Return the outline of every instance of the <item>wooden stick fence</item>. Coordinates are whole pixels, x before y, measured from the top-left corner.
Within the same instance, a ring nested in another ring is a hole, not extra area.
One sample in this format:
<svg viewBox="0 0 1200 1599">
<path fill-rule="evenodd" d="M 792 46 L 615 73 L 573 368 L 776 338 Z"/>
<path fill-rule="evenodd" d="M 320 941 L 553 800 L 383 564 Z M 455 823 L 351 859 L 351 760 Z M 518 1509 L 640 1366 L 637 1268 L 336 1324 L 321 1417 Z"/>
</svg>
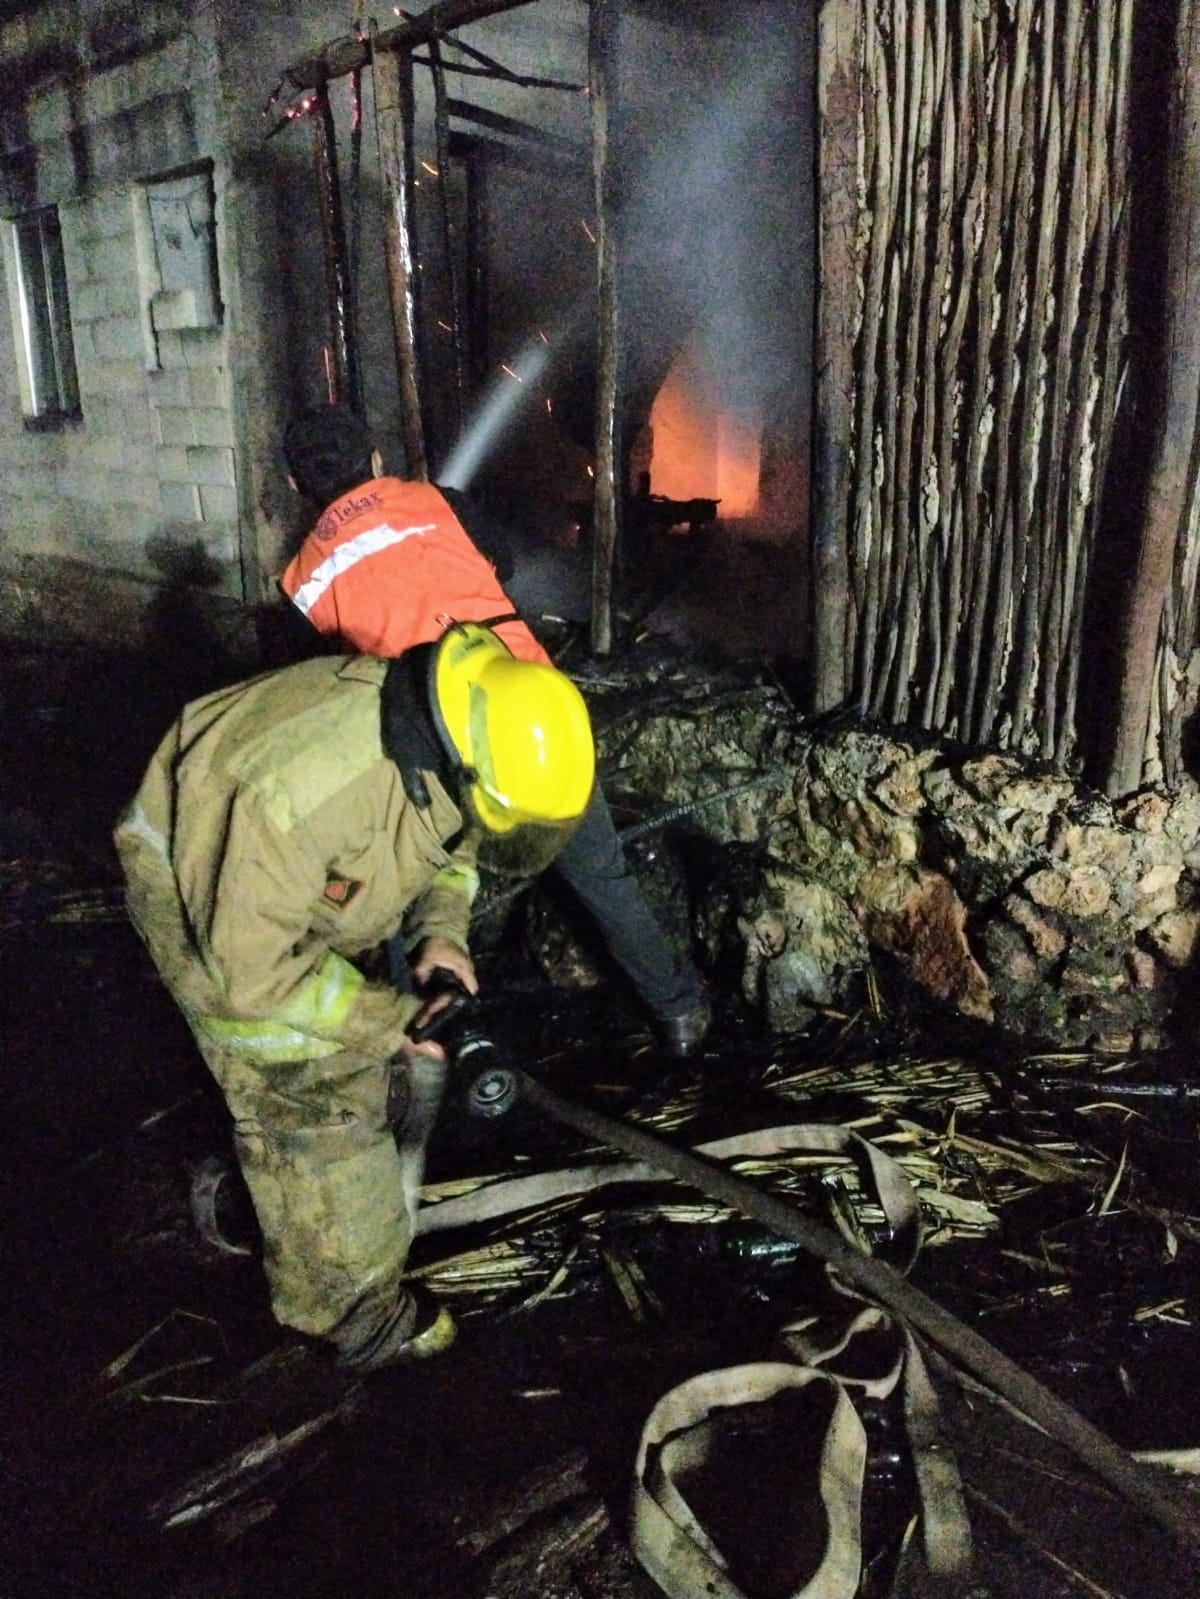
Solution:
<svg viewBox="0 0 1200 1599">
<path fill-rule="evenodd" d="M 874 717 L 1019 749 L 1065 764 L 1075 751 L 1083 599 L 1095 537 L 1100 473 L 1108 457 L 1124 356 L 1124 267 L 1128 220 L 1125 121 L 1133 0 L 1018 0 L 1010 7 L 959 6 L 944 0 L 866 0 L 857 6 L 829 6 L 820 33 L 820 83 L 857 86 L 858 247 L 843 254 L 859 316 L 852 330 L 852 417 L 846 481 L 818 494 L 815 547 L 817 699 L 828 705 L 840 697 Z M 822 241 L 844 223 L 847 107 L 822 107 Z M 821 372 L 844 366 L 845 284 L 828 280 L 822 265 Z M 845 587 L 823 552 L 839 548 L 833 518 L 845 528 Z M 818 392 L 818 412 L 845 402 L 828 388 Z M 845 626 L 821 625 L 824 609 Z"/>
</svg>

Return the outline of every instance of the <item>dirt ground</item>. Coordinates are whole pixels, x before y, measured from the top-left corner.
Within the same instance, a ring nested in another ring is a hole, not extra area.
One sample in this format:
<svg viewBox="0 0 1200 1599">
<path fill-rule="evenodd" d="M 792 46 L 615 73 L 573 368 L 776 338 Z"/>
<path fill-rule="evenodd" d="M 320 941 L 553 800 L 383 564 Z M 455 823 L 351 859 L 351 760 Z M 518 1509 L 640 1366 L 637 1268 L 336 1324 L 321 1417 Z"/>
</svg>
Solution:
<svg viewBox="0 0 1200 1599">
<path fill-rule="evenodd" d="M 226 1248 L 202 1236 L 191 1211 L 196 1171 L 231 1154 L 224 1109 L 122 912 L 108 830 L 174 709 L 220 667 L 193 650 L 182 669 L 135 657 L 8 648 L 0 713 L 0 952 L 5 980 L 6 1496 L 0 1588 L 6 1599 L 318 1599 L 651 1598 L 660 1592 L 629 1552 L 627 1508 L 639 1432 L 658 1397 L 693 1372 L 768 1356 L 778 1329 L 824 1290 L 810 1260 L 746 1258 L 724 1218 L 674 1226 L 654 1213 L 679 1190 L 616 1190 L 548 1222 L 527 1218 L 460 1244 L 527 1245 L 538 1263 L 491 1292 L 442 1287 L 461 1327 L 457 1345 L 437 1362 L 350 1385 L 274 1326 L 235 1177 L 222 1186 L 218 1216 Z M 971 1056 L 986 1066 L 989 1100 L 972 1113 L 973 1130 L 1086 1146 L 1098 1161 L 1094 1185 L 1036 1182 L 1004 1207 L 998 1231 L 924 1250 L 910 1279 L 1130 1450 L 1200 1446 L 1200 1214 L 1194 1060 L 1179 1052 L 1120 1064 L 1122 1081 L 1172 1086 L 1172 1097 L 1130 1096 L 1112 1115 L 1083 1114 L 1079 1096 L 1032 1093 L 1010 1045 L 922 1013 L 887 991 L 877 1014 L 821 1021 L 799 1038 L 766 1038 L 736 1007 L 730 974 L 712 973 L 719 1019 L 702 1061 L 668 1077 L 638 1012 L 616 983 L 585 991 L 551 989 L 516 947 L 516 934 L 488 957 L 490 1025 L 533 1073 L 611 1114 L 640 1117 L 682 1097 L 690 1106 L 685 1141 L 797 1118 L 771 1084 L 810 1063 Z M 1057 1445 L 942 1371 L 937 1378 L 964 1479 L 978 1557 L 970 1594 L 985 1599 L 1186 1599 L 1200 1591 L 1200 1568 L 1168 1533 Z M 520 1110 L 501 1123 L 444 1122 L 430 1158 L 429 1180 L 566 1165 L 583 1142 Z M 870 1420 L 863 1599 L 887 1595 L 915 1500 L 898 1418 L 883 1407 Z M 765 1547 L 803 1518 L 782 1473 L 720 1487 Z M 822 1091 L 802 1119 L 845 1123 L 865 1111 L 850 1092 Z M 1177 1474 L 1151 1467 L 1162 1492 L 1200 1509 L 1200 1498 Z M 910 1114 L 940 1127 L 947 1112 L 929 1091 Z M 530 1304 L 560 1266 L 561 1291 Z M 414 1249 L 415 1268 L 436 1258 L 431 1239 Z M 638 1294 L 612 1262 L 634 1262 Z M 801 1442 L 777 1441 L 781 1464 Z M 768 1573 L 757 1593 L 783 1593 Z"/>
</svg>

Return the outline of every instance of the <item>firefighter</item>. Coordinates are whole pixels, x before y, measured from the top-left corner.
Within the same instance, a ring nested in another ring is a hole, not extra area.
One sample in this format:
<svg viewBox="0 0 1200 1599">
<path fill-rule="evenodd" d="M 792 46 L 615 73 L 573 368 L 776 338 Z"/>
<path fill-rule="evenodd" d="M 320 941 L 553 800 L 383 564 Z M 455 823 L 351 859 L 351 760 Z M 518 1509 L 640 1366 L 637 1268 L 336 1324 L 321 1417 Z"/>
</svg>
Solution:
<svg viewBox="0 0 1200 1599">
<path fill-rule="evenodd" d="M 310 631 L 341 648 L 389 656 L 436 638 L 450 621 L 488 621 L 519 658 L 549 665 L 549 656 L 514 612 L 493 563 L 472 540 L 462 520 L 479 512 L 454 491 L 383 475 L 382 458 L 362 420 L 345 406 L 322 405 L 296 415 L 285 430 L 283 452 L 291 485 L 320 511 L 319 518 L 281 577 L 279 586 Z M 598 783 L 582 822 L 555 862 L 555 870 L 592 916 L 607 947 L 649 1010 L 664 1051 L 676 1060 L 695 1055 L 707 1034 L 712 1015 L 704 986 L 692 963 L 676 954 L 642 894 L 617 835 Z"/>
<path fill-rule="evenodd" d="M 519 661 L 490 629 L 467 624 L 397 659 L 325 656 L 281 669 L 188 704 L 160 746 L 115 832 L 132 919 L 230 1106 L 238 1159 L 259 1220 L 274 1316 L 283 1325 L 332 1344 L 342 1367 L 360 1372 L 446 1346 L 454 1326 L 400 1283 L 412 1228 L 400 1152 L 389 1121 L 389 1092 L 404 1088 L 420 1055 L 441 1057 L 436 1043 L 415 1044 L 409 1034 L 436 1006 L 364 976 L 354 958 L 399 933 L 419 986 L 439 967 L 478 992 L 468 941 L 470 906 L 480 864 L 521 873 L 543 869 L 577 826 L 594 784 L 594 750 L 587 710 L 576 686 L 547 663 Z"/>
</svg>

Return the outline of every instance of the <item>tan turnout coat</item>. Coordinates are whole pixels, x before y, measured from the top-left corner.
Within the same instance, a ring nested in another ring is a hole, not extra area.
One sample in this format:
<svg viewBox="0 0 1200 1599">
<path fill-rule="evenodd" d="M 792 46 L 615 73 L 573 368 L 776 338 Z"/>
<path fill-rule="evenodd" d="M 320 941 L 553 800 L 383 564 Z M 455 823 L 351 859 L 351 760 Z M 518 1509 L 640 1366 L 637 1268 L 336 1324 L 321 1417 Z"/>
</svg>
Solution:
<svg viewBox="0 0 1200 1599">
<path fill-rule="evenodd" d="M 209 695 L 187 706 L 160 746 L 115 832 L 132 918 L 231 1107 L 238 1157 L 258 1214 L 275 1315 L 283 1323 L 336 1340 L 386 1314 L 397 1296 L 411 1232 L 411 1218 L 387 1111 L 390 1065 L 419 1001 L 363 976 L 353 959 L 402 929 L 409 948 L 436 934 L 465 949 L 476 873 L 469 849 L 447 847 L 461 832 L 461 812 L 431 776 L 429 809 L 416 809 L 380 742 L 380 693 L 387 662 L 370 657 L 322 657 Z"/>
</svg>

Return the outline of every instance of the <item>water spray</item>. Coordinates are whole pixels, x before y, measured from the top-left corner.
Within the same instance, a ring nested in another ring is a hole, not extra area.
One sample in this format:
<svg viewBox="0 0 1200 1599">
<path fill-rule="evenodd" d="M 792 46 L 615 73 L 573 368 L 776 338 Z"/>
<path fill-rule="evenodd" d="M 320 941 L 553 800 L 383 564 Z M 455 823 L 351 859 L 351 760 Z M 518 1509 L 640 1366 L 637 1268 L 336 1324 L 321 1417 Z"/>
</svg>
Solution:
<svg viewBox="0 0 1200 1599">
<path fill-rule="evenodd" d="M 446 461 L 435 477 L 439 484 L 466 491 L 483 461 L 492 451 L 547 366 L 550 354 L 550 345 L 536 338 L 528 343 L 519 355 L 492 377 L 479 403 L 465 424 Z"/>
<path fill-rule="evenodd" d="M 578 310 L 567 315 L 551 335 L 540 332 L 530 338 L 518 355 L 493 374 L 481 398 L 468 418 L 436 477 L 437 483 L 463 491 L 467 490 L 482 464 L 517 417 L 519 409 L 537 398 L 537 386 L 555 356 L 568 347 L 579 329 L 583 318 Z"/>
</svg>

